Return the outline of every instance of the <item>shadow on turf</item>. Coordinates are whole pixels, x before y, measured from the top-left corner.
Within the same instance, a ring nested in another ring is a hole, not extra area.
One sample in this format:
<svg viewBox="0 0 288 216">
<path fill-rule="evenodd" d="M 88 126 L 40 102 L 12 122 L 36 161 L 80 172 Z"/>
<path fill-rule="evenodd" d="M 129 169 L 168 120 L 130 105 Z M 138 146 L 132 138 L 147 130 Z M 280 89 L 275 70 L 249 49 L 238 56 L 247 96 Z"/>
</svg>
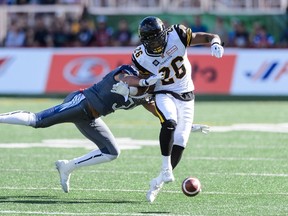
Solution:
<svg viewBox="0 0 288 216">
<path fill-rule="evenodd" d="M 57 204 L 61 203 L 66 204 L 74 204 L 93 203 L 107 203 L 120 204 L 124 204 L 128 203 L 130 204 L 135 203 L 142 203 L 138 201 L 131 201 L 126 200 L 118 201 L 105 200 L 101 199 L 81 199 L 80 201 L 76 200 L 63 200 L 56 197 L 46 196 L 0 196 L 0 203 L 22 203 L 41 204 Z"/>
</svg>

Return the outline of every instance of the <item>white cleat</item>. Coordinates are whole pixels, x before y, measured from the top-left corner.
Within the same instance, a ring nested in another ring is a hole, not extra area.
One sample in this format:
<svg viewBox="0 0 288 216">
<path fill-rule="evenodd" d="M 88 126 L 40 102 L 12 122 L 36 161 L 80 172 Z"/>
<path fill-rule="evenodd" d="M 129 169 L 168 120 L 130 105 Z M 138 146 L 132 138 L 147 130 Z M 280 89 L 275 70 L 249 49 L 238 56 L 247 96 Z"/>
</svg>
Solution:
<svg viewBox="0 0 288 216">
<path fill-rule="evenodd" d="M 165 183 L 167 183 L 175 181 L 175 178 L 173 174 L 172 169 L 170 169 L 166 168 L 168 169 L 164 169 L 161 171 L 162 181 Z"/>
<path fill-rule="evenodd" d="M 150 188 L 146 194 L 146 198 L 148 202 L 153 203 L 157 196 L 164 184 L 164 182 L 162 182 L 162 181 L 158 183 L 157 180 L 157 178 L 153 178 L 155 179 L 151 180 L 150 184 Z"/>
<path fill-rule="evenodd" d="M 163 186 L 165 182 L 166 183 L 167 183 L 175 181 L 175 179 L 172 170 L 173 169 L 162 169 L 159 176 L 156 178 L 152 179 L 150 183 L 150 187 L 146 194 L 146 198 L 148 202 L 153 203 Z"/>
<path fill-rule="evenodd" d="M 59 160 L 55 162 L 56 168 L 58 170 L 60 177 L 60 183 L 64 192 L 67 193 L 69 192 L 69 184 L 71 173 L 71 169 L 69 164 L 68 166 L 69 161 L 67 160 Z"/>
</svg>

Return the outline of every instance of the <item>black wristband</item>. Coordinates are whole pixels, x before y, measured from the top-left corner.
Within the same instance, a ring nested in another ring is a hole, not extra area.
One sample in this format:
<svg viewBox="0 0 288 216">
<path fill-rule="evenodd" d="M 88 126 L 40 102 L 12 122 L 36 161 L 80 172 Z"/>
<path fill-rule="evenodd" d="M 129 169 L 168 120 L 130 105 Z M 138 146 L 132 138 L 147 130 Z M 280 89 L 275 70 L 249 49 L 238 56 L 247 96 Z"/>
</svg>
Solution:
<svg viewBox="0 0 288 216">
<path fill-rule="evenodd" d="M 217 42 L 214 42 L 214 43 L 213 42 L 211 46 L 215 45 L 213 44 L 218 44 L 221 45 Z M 224 46 L 224 42 L 223 43 L 222 41 L 221 46 Z"/>
</svg>

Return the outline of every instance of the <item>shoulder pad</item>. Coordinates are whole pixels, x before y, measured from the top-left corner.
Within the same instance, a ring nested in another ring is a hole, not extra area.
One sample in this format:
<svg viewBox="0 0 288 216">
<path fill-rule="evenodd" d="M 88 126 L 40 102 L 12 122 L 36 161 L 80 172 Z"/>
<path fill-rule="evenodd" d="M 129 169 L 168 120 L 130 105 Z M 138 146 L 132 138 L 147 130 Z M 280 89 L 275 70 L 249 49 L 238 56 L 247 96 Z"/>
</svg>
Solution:
<svg viewBox="0 0 288 216">
<path fill-rule="evenodd" d="M 188 27 L 185 26 L 181 24 L 176 24 L 178 25 L 173 25 L 174 28 L 183 44 L 187 47 L 189 45 L 190 45 L 192 37 L 192 30 Z"/>
</svg>

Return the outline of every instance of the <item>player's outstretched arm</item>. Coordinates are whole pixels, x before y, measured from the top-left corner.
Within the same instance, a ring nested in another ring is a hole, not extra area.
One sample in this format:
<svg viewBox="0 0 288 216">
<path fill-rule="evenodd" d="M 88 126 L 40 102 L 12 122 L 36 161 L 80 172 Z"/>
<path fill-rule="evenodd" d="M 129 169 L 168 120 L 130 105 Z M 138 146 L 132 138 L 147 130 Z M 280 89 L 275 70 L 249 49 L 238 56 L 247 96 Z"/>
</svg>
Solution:
<svg viewBox="0 0 288 216">
<path fill-rule="evenodd" d="M 210 42 L 211 46 L 211 55 L 217 57 L 215 58 L 220 58 L 223 56 L 224 52 L 223 44 L 221 41 L 220 37 L 216 34 L 202 32 L 198 32 L 196 33 L 192 33 L 192 38 L 191 43 L 190 45 L 209 44 Z"/>
</svg>

